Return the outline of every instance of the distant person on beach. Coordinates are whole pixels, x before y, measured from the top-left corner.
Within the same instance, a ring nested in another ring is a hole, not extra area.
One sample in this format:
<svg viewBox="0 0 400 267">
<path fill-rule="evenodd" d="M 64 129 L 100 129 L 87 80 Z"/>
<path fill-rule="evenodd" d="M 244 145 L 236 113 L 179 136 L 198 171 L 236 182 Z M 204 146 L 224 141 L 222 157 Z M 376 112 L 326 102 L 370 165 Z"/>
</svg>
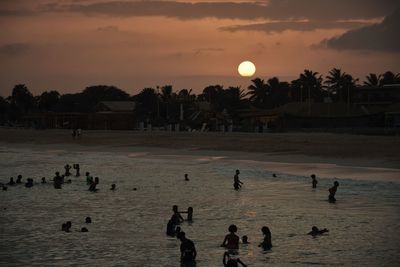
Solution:
<svg viewBox="0 0 400 267">
<path fill-rule="evenodd" d="M 336 202 L 335 194 L 336 194 L 337 189 L 339 185 L 339 184 L 336 180 L 334 183 L 334 186 L 329 189 L 329 198 L 328 196 L 329 202 L 334 203 Z"/>
<path fill-rule="evenodd" d="M 226 248 L 229 250 L 235 250 L 239 249 L 239 236 L 236 235 L 237 229 L 236 225 L 233 224 L 229 226 L 228 230 L 230 233 L 226 235 L 221 246 Z"/>
<path fill-rule="evenodd" d="M 242 237 L 242 243 L 245 244 L 249 244 L 248 237 L 249 236 L 245 235 L 243 236 Z"/>
<path fill-rule="evenodd" d="M 41 183 L 43 184 L 47 183 L 46 178 L 44 177 L 41 178 Z"/>
<path fill-rule="evenodd" d="M 17 184 L 21 184 L 22 182 L 22 175 L 18 175 L 16 181 Z"/>
<path fill-rule="evenodd" d="M 318 183 L 318 180 L 317 182 L 315 174 L 313 174 L 311 175 L 312 181 L 312 188 L 316 188 Z"/>
<path fill-rule="evenodd" d="M 234 188 L 235 190 L 239 190 L 239 187 L 240 189 L 242 184 L 244 184 L 240 181 L 239 177 L 240 171 L 238 170 L 236 170 L 236 174 L 234 176 Z"/>
<path fill-rule="evenodd" d="M 194 262 L 197 255 L 197 254 L 194 243 L 190 240 L 186 238 L 185 233 L 183 231 L 179 233 L 178 238 L 181 242 L 180 248 L 181 254 L 181 263 L 185 264 L 188 263 L 192 263 Z"/>
<path fill-rule="evenodd" d="M 171 219 L 175 225 L 178 225 L 184 221 L 183 217 L 181 215 L 178 211 L 178 207 L 179 206 L 175 205 L 173 207 L 173 216 L 172 214 Z"/>
<path fill-rule="evenodd" d="M 264 250 L 268 250 L 272 248 L 272 244 L 271 239 L 272 239 L 270 230 L 267 226 L 263 226 L 261 230 L 264 236 L 264 240 L 259 245 L 260 248 L 261 246 Z"/>
<path fill-rule="evenodd" d="M 92 192 L 95 192 L 99 190 L 95 187 L 99 184 L 99 178 L 97 177 L 96 176 L 94 182 L 92 182 L 88 190 Z"/>
<path fill-rule="evenodd" d="M 13 177 L 10 177 L 10 179 L 8 183 L 7 184 L 7 185 L 11 185 L 12 186 L 16 184 Z"/>
<path fill-rule="evenodd" d="M 237 264 L 241 264 L 244 267 L 248 266 L 242 262 L 239 258 L 234 259 L 229 256 L 231 255 L 227 252 L 225 252 L 223 256 L 223 263 L 224 267 L 236 267 L 240 266 Z"/>
<path fill-rule="evenodd" d="M 321 230 L 320 230 L 315 226 L 313 226 L 312 229 L 313 230 L 306 235 L 310 235 L 315 236 L 320 235 L 324 233 L 329 232 L 329 230 L 325 228 Z"/>
<path fill-rule="evenodd" d="M 185 174 L 184 177 L 185 177 L 185 181 L 189 181 L 188 174 Z"/>
<path fill-rule="evenodd" d="M 93 177 L 89 175 L 91 174 L 89 172 L 85 172 L 87 173 L 84 175 L 86 175 L 86 179 L 87 185 L 89 185 L 93 183 Z"/>
<path fill-rule="evenodd" d="M 73 164 L 73 168 L 77 171 L 76 172 L 75 176 L 78 177 L 80 176 L 80 165 L 78 164 Z"/>
<path fill-rule="evenodd" d="M 71 175 L 70 171 L 71 167 L 69 164 L 67 164 L 64 166 L 65 172 L 65 176 L 70 176 Z"/>
<path fill-rule="evenodd" d="M 116 184 L 112 184 L 110 190 L 115 191 L 116 187 Z"/>
<path fill-rule="evenodd" d="M 61 186 L 63 182 L 63 177 L 59 175 L 61 174 L 58 172 L 54 173 L 57 175 L 53 178 L 54 186 L 55 189 L 61 189 Z"/>
</svg>

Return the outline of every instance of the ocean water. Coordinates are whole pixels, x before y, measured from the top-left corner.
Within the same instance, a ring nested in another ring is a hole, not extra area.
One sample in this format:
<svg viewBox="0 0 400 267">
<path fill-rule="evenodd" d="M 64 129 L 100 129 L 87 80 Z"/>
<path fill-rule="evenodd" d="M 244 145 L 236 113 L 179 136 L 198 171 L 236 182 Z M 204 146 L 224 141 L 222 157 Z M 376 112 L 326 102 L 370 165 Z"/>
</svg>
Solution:
<svg viewBox="0 0 400 267">
<path fill-rule="evenodd" d="M 240 246 L 239 258 L 249 266 L 307 266 L 314 265 L 337 266 L 400 266 L 400 183 L 375 180 L 337 179 L 340 183 L 337 194 L 337 204 L 327 203 L 328 189 L 335 180 L 331 177 L 319 178 L 318 189 L 312 189 L 310 177 L 278 173 L 274 179 L 267 163 L 238 160 L 227 155 L 211 156 L 204 154 L 183 155 L 179 153 L 157 154 L 142 150 L 127 152 L 109 152 L 56 150 L 45 147 L 39 149 L 13 148 L 2 146 L 0 150 L 0 181 L 6 183 L 11 176 L 22 174 L 24 178 L 31 177 L 38 183 L 43 175 L 50 180 L 56 171 L 64 172 L 64 164 L 80 163 L 82 177 L 71 177 L 73 183 L 63 185 L 63 190 L 55 190 L 51 184 L 37 184 L 32 188 L 21 186 L 10 186 L 8 191 L 0 191 L 0 266 L 179 266 L 179 240 L 165 236 L 166 225 L 172 213 L 172 205 L 177 204 L 180 210 L 185 210 L 190 206 L 194 207 L 193 223 L 184 222 L 181 226 L 188 238 L 194 241 L 198 253 L 197 267 L 221 266 L 224 249 L 220 247 L 230 224 L 237 224 L 239 236 L 248 235 L 250 244 Z M 258 246 L 263 237 L 260 228 L 265 225 L 271 229 L 273 249 L 264 253 Z M 86 171 L 100 178 L 99 191 L 94 193 L 88 191 L 84 175 Z M 236 169 L 240 169 L 244 187 L 238 192 L 232 189 L 233 176 Z M 316 238 L 306 235 L 313 225 L 329 229 L 329 233 Z M 61 232 L 61 224 L 68 220 L 72 221 L 72 233 Z M 85 226 L 85 216 L 91 216 L 93 223 Z M 109 190 L 111 183 L 116 183 L 118 189 L 113 192 Z M 89 233 L 77 232 L 82 227 L 88 227 Z M 184 173 L 189 173 L 190 182 L 184 182 Z"/>
</svg>

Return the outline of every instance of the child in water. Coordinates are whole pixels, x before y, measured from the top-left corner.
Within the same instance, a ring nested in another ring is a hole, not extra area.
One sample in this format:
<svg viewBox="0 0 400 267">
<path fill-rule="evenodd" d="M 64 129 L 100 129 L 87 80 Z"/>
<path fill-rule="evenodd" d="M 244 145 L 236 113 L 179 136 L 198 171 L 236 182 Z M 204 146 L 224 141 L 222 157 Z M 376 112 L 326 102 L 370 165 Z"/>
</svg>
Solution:
<svg viewBox="0 0 400 267">
<path fill-rule="evenodd" d="M 264 235 L 264 239 L 262 243 L 259 244 L 259 247 L 261 247 L 265 250 L 268 250 L 272 248 L 271 235 L 270 229 L 266 226 L 263 226 L 261 230 Z"/>
<path fill-rule="evenodd" d="M 339 184 L 337 181 L 334 182 L 334 186 L 329 189 L 329 198 L 328 196 L 329 202 L 334 203 L 336 202 L 335 196 L 337 189 L 339 185 Z"/>
<path fill-rule="evenodd" d="M 234 188 L 235 190 L 239 190 L 240 189 L 242 184 L 244 184 L 240 181 L 239 177 L 240 171 L 238 170 L 236 170 L 236 174 L 234 176 Z"/>
<path fill-rule="evenodd" d="M 230 233 L 226 235 L 221 246 L 221 247 L 225 247 L 229 250 L 235 250 L 239 249 L 239 237 L 234 233 L 237 232 L 237 228 L 235 224 L 234 226 L 233 224 L 229 226 L 228 230 Z"/>
<path fill-rule="evenodd" d="M 325 228 L 321 230 L 320 230 L 315 226 L 313 226 L 312 229 L 312 231 L 307 234 L 310 235 L 314 236 L 314 237 L 318 235 L 322 235 L 324 233 L 329 232 L 329 230 Z"/>
</svg>

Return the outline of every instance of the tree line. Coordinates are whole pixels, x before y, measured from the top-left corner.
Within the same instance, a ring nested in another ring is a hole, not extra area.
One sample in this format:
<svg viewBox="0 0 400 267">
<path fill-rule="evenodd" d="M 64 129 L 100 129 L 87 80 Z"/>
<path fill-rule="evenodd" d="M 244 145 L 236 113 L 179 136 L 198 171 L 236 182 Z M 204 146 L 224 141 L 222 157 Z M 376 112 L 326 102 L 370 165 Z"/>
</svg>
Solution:
<svg viewBox="0 0 400 267">
<path fill-rule="evenodd" d="M 82 92 L 61 94 L 57 90 L 46 91 L 35 97 L 24 84 L 19 84 L 14 87 L 10 96 L 4 98 L 0 96 L 0 122 L 18 122 L 25 114 L 48 112 L 93 112 L 97 103 L 101 101 L 133 101 L 137 102 L 136 115 L 139 119 L 148 120 L 160 124 L 170 121 L 179 120 L 181 105 L 185 111 L 194 112 L 198 103 L 207 102 L 210 107 L 210 112 L 217 113 L 223 113 L 234 119 L 238 117 L 241 110 L 253 107 L 260 109 L 271 109 L 292 102 L 323 102 L 325 98 L 329 98 L 332 103 L 348 102 L 357 88 L 361 86 L 380 87 L 387 85 L 400 83 L 400 75 L 389 71 L 379 75 L 372 73 L 366 76 L 362 84 L 351 75 L 337 68 L 333 68 L 325 78 L 317 72 L 306 70 L 296 79 L 290 82 L 280 81 L 276 76 L 267 80 L 256 78 L 252 80 L 246 91 L 239 87 L 231 87 L 225 88 L 221 85 L 209 85 L 199 94 L 194 94 L 191 89 L 182 89 L 175 92 L 171 85 L 154 88 L 145 88 L 135 95 L 131 95 L 114 86 L 99 85 L 86 87 Z"/>
</svg>

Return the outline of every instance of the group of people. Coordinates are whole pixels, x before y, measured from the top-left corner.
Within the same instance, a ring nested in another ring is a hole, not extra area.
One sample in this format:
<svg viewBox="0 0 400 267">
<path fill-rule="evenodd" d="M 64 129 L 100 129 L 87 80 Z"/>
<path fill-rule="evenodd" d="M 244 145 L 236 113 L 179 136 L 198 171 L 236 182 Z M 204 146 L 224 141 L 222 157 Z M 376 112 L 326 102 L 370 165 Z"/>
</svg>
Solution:
<svg viewBox="0 0 400 267">
<path fill-rule="evenodd" d="M 334 181 L 334 185 L 330 188 L 329 189 L 328 201 L 331 203 L 335 203 L 336 201 L 335 194 L 336 196 L 337 189 L 339 185 L 339 183 L 338 181 Z M 316 175 L 314 174 L 311 175 L 312 181 L 312 187 L 313 189 L 317 188 L 318 181 L 316 179 Z"/>
<path fill-rule="evenodd" d="M 72 223 L 71 221 L 67 221 L 67 222 L 62 224 L 61 230 L 68 233 L 71 232 Z M 91 217 L 86 217 L 85 219 L 85 223 L 88 224 L 92 223 Z M 86 228 L 88 227 L 82 227 L 79 232 L 88 232 L 90 231 Z"/>
</svg>

